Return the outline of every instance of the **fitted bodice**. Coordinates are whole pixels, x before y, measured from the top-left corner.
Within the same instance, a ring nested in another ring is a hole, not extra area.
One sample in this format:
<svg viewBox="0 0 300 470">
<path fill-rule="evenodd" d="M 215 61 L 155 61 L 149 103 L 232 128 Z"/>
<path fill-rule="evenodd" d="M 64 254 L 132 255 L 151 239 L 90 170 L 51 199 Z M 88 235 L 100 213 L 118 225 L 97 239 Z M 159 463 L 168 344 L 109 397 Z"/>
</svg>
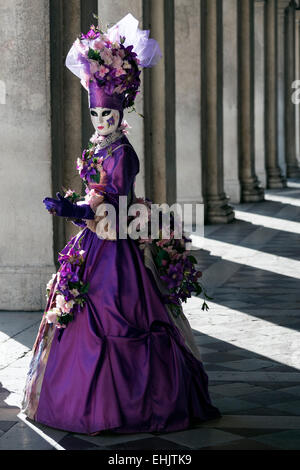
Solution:
<svg viewBox="0 0 300 470">
<path fill-rule="evenodd" d="M 124 196 L 124 195 L 128 196 L 128 203 L 131 203 L 135 195 L 134 185 L 136 176 L 139 172 L 139 160 L 132 146 L 125 135 L 124 135 L 108 146 L 100 150 L 93 155 L 96 157 L 102 157 L 102 167 L 106 174 L 107 181 L 105 189 L 105 198 L 108 202 L 117 203 L 117 197 L 121 195 Z M 89 184 L 89 188 L 95 186 L 93 183 Z"/>
</svg>

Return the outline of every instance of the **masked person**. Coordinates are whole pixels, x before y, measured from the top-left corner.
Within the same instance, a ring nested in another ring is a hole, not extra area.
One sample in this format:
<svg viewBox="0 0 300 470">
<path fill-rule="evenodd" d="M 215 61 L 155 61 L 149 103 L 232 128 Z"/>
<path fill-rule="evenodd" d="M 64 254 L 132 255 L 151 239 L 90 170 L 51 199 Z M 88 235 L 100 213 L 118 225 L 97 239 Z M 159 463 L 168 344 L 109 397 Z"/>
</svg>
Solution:
<svg viewBox="0 0 300 470">
<path fill-rule="evenodd" d="M 89 32 L 80 36 L 71 47 L 65 64 L 81 81 L 88 93 L 91 118 L 95 131 L 88 147 L 77 161 L 77 167 L 86 187 L 86 196 L 82 201 L 71 191 L 43 200 L 47 210 L 54 215 L 69 218 L 83 229 L 71 239 L 59 255 L 60 268 L 48 284 L 48 301 L 33 349 L 33 354 L 24 391 L 22 411 L 31 419 L 49 426 L 73 432 L 95 434 L 107 429 L 117 433 L 176 431 L 187 428 L 195 422 L 220 417 L 218 409 L 212 405 L 208 391 L 208 380 L 189 324 L 183 313 L 178 316 L 172 315 L 172 309 L 165 299 L 168 292 L 175 293 L 184 276 L 178 262 L 168 267 L 169 277 L 163 285 L 150 252 L 144 254 L 135 238 L 119 236 L 120 196 L 126 196 L 128 205 L 137 200 L 134 188 L 135 178 L 139 171 L 139 159 L 124 132 L 123 110 L 132 106 L 139 90 L 141 68 L 154 66 L 161 57 L 159 45 L 154 39 L 149 39 L 149 31 L 140 30 L 136 19 L 130 13 L 105 33 L 92 25 Z M 190 264 L 190 276 L 197 277 L 185 252 L 181 261 Z M 176 250 L 168 249 L 169 255 L 179 256 Z M 162 250 L 164 241 L 158 248 Z"/>
</svg>

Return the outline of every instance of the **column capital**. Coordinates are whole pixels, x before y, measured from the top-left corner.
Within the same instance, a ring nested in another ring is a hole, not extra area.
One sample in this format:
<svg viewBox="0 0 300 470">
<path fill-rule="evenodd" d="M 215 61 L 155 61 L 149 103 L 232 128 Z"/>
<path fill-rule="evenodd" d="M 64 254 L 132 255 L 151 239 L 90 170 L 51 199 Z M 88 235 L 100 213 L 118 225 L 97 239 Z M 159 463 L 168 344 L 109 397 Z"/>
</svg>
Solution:
<svg viewBox="0 0 300 470">
<path fill-rule="evenodd" d="M 255 7 L 258 8 L 264 7 L 267 1 L 268 0 L 255 0 Z"/>
<path fill-rule="evenodd" d="M 290 0 L 278 0 L 278 15 L 280 16 L 284 16 L 285 10 L 289 5 L 290 4 Z"/>
</svg>

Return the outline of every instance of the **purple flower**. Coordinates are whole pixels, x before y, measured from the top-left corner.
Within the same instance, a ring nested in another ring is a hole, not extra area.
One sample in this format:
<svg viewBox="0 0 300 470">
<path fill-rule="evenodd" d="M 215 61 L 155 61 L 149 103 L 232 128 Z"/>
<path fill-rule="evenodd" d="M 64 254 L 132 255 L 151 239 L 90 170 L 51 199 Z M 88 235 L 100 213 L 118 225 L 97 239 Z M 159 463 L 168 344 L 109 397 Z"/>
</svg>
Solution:
<svg viewBox="0 0 300 470">
<path fill-rule="evenodd" d="M 79 278 L 78 273 L 70 271 L 66 272 L 68 271 L 65 272 L 63 277 L 68 283 L 70 282 L 74 283 L 79 281 Z M 63 280 L 62 281 L 63 283 Z"/>
<path fill-rule="evenodd" d="M 94 25 L 91 25 L 90 29 L 87 34 L 81 33 L 81 39 L 95 39 L 99 37 L 100 36 L 100 32 L 96 31 L 96 29 Z"/>
<path fill-rule="evenodd" d="M 179 263 L 175 264 L 177 265 L 171 264 L 169 267 L 167 275 L 165 275 L 161 276 L 161 279 L 166 283 L 168 288 L 171 289 L 177 287 L 181 284 L 183 278 L 182 265 Z"/>
<path fill-rule="evenodd" d="M 97 169 L 93 167 L 91 167 L 87 165 L 86 164 L 80 172 L 80 177 L 87 180 L 89 182 L 91 182 L 92 181 L 91 176 L 96 175 L 97 173 Z"/>
</svg>

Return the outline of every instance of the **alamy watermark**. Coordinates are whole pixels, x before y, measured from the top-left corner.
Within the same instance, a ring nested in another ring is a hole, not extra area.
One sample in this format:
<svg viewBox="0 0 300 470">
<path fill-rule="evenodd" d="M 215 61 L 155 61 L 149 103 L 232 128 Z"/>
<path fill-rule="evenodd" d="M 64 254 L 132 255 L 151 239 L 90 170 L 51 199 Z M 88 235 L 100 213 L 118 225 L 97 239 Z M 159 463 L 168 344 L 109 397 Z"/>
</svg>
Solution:
<svg viewBox="0 0 300 470">
<path fill-rule="evenodd" d="M 147 241 L 172 238 L 181 240 L 184 236 L 188 238 L 193 234 L 202 237 L 204 236 L 204 204 L 200 203 L 175 203 L 170 206 L 165 203 L 161 204 L 147 203 L 135 203 L 128 205 L 127 196 L 119 196 L 118 211 L 114 205 L 106 202 L 99 205 L 96 210 L 95 217 L 97 222 L 96 229 L 96 233 L 99 238 L 109 239 L 113 240 L 117 238 L 117 233 L 119 239 L 126 239 L 129 237 L 135 240 L 141 239 Z M 194 249 L 191 243 L 187 243 L 187 249 L 191 250 Z"/>
<path fill-rule="evenodd" d="M 292 82 L 291 87 L 291 88 L 295 88 L 295 90 L 292 94 L 291 99 L 294 105 L 300 104 L 300 80 L 296 80 Z"/>
</svg>

